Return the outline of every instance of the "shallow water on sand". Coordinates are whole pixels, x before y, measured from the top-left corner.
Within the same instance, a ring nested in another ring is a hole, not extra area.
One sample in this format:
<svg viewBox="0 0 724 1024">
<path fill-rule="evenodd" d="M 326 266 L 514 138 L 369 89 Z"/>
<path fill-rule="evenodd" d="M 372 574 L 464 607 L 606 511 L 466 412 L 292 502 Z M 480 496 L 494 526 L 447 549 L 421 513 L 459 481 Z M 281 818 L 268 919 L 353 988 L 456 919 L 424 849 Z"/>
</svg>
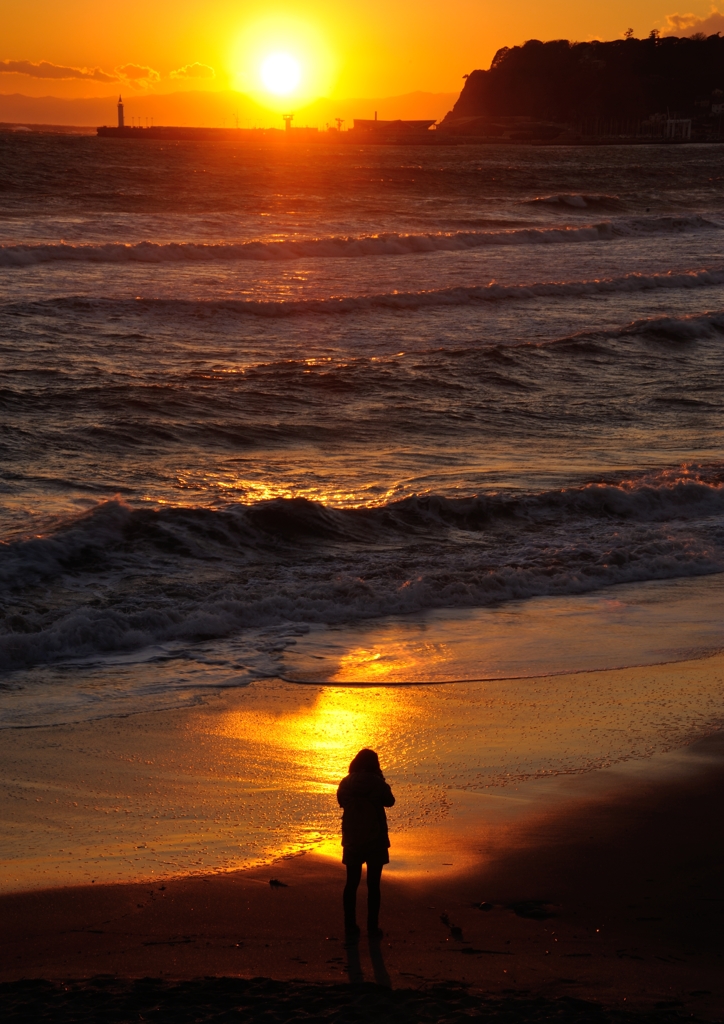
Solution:
<svg viewBox="0 0 724 1024">
<path fill-rule="evenodd" d="M 303 684 L 379 686 L 522 678 L 676 662 L 712 655 L 723 647 L 724 575 L 626 585 L 574 597 L 544 597 L 467 610 L 443 610 L 335 626 L 290 626 L 284 630 L 257 630 L 225 640 L 157 645 L 128 654 L 75 659 L 6 675 L 2 693 L 3 729 L 42 727 L 200 704 L 218 690 L 242 688 L 265 678 Z"/>
<path fill-rule="evenodd" d="M 7 730 L 0 759 L 2 802 L 0 843 L 5 889 L 154 877 L 237 868 L 313 849 L 339 857 L 339 814 L 334 795 L 352 750 L 375 742 L 399 802 L 390 813 L 394 871 L 459 869 L 478 856 L 495 830 L 544 812 L 549 805 L 591 796 L 590 776 L 600 779 L 594 786 L 626 786 L 626 775 L 688 770 L 693 766 L 679 748 L 722 726 L 722 658 L 709 659 L 604 672 L 410 686 L 302 685 L 268 679 L 212 697 L 200 707 L 50 728 Z M 437 849 L 455 854 L 430 865 L 429 850 L 432 841 Z M 566 780 L 585 780 L 582 788 L 569 787 Z"/>
<path fill-rule="evenodd" d="M 422 618 L 408 617 L 352 627 L 319 627 L 298 638 L 280 655 L 281 675 L 292 682 L 371 685 L 511 678 L 599 670 L 686 660 L 720 650 L 724 643 L 724 579 L 719 575 L 703 580 L 684 580 L 626 585 L 572 598 L 537 598 L 479 610 L 430 612 Z"/>
</svg>

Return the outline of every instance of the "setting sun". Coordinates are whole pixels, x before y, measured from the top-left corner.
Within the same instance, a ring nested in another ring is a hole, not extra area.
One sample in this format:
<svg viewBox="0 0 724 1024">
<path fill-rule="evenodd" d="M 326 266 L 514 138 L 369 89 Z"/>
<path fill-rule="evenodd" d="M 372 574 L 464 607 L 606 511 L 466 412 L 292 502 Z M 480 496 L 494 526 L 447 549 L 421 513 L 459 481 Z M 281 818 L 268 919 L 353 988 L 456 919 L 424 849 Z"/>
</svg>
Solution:
<svg viewBox="0 0 724 1024">
<path fill-rule="evenodd" d="M 268 108 L 282 110 L 290 100 L 301 106 L 321 97 L 329 95 L 334 86 L 337 62 L 333 57 L 331 45 L 316 26 L 290 15 L 269 15 L 246 25 L 233 43 L 229 56 L 229 64 L 237 88 Z"/>
<path fill-rule="evenodd" d="M 302 71 L 299 61 L 289 54 L 283 53 L 274 53 L 265 58 L 261 64 L 260 75 L 265 88 L 273 94 L 287 96 L 295 91 L 300 84 L 302 77 Z"/>
</svg>

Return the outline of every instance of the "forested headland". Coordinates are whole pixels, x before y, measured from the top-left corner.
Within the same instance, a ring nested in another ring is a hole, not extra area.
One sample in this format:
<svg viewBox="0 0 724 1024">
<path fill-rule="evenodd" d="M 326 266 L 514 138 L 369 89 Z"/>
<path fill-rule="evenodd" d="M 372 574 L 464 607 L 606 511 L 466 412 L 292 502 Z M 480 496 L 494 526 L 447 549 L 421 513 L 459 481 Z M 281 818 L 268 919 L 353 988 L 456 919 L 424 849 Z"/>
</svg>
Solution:
<svg viewBox="0 0 724 1024">
<path fill-rule="evenodd" d="M 651 118 L 709 118 L 719 116 L 724 95 L 724 39 L 720 35 L 660 38 L 654 33 L 646 39 L 627 38 L 605 42 L 571 42 L 565 39 L 546 42 L 531 40 L 522 45 L 498 49 L 489 69 L 470 72 L 458 100 L 441 125 L 450 130 L 473 119 L 492 122 L 497 119 L 522 118 L 532 121 L 576 125 L 596 119 L 615 119 L 620 123 Z"/>
</svg>

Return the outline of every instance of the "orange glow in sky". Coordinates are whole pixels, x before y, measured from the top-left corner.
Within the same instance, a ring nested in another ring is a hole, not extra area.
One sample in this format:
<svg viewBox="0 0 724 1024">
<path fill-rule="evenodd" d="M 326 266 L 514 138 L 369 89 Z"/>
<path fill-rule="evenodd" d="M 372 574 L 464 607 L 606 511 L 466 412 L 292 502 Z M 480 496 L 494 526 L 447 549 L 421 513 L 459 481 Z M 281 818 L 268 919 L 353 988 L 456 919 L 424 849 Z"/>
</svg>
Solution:
<svg viewBox="0 0 724 1024">
<path fill-rule="evenodd" d="M 315 21 L 289 13 L 282 12 L 251 19 L 241 25 L 231 38 L 231 44 L 222 58 L 222 64 L 228 75 L 232 87 L 249 96 L 259 104 L 275 109 L 288 106 L 290 101 L 302 106 L 322 96 L 330 96 L 334 91 L 338 69 L 338 62 L 334 55 L 337 48 Z"/>
<path fill-rule="evenodd" d="M 629 26 L 641 37 L 655 27 L 665 32 L 685 23 L 685 35 L 697 30 L 700 22 L 707 32 L 724 28 L 724 17 L 710 0 L 659 0 L 553 0 L 545 5 L 528 0 L 505 6 L 491 0 L 454 0 L 443 6 L 431 0 L 349 0 L 342 6 L 335 0 L 310 0 L 306 3 L 223 0 L 129 0 L 111 7 L 87 0 L 2 0 L 2 34 L 0 38 L 0 98 L 16 93 L 38 97 L 107 97 L 122 91 L 131 98 L 188 92 L 242 93 L 260 107 L 279 112 L 284 106 L 297 111 L 323 96 L 332 99 L 400 96 L 418 91 L 456 95 L 463 85 L 463 74 L 488 65 L 499 46 L 519 44 L 529 38 L 609 39 L 621 37 Z"/>
</svg>

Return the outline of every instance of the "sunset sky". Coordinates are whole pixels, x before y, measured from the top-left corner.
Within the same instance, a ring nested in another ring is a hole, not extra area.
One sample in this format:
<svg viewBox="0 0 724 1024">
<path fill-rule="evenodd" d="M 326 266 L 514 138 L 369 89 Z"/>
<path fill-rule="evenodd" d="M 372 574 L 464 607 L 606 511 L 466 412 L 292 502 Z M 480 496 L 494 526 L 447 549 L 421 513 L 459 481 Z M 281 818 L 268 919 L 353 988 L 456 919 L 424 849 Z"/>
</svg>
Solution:
<svg viewBox="0 0 724 1024">
<path fill-rule="evenodd" d="M 444 5 L 435 0 L 345 0 L 311 0 L 305 3 L 260 3 L 255 0 L 126 0 L 113 5 L 92 0 L 0 0 L 0 94 L 21 93 L 27 96 L 102 97 L 121 90 L 130 97 L 190 90 L 238 90 L 276 111 L 294 100 L 298 107 L 324 95 L 333 98 L 398 95 L 418 90 L 437 93 L 458 92 L 465 72 L 487 66 L 498 47 L 520 43 L 529 38 L 616 39 L 630 26 L 637 35 L 647 35 L 654 26 L 663 33 L 724 30 L 724 15 L 705 0 L 631 0 L 551 0 L 547 4 L 526 0 L 505 5 L 489 0 L 454 0 Z"/>
</svg>

